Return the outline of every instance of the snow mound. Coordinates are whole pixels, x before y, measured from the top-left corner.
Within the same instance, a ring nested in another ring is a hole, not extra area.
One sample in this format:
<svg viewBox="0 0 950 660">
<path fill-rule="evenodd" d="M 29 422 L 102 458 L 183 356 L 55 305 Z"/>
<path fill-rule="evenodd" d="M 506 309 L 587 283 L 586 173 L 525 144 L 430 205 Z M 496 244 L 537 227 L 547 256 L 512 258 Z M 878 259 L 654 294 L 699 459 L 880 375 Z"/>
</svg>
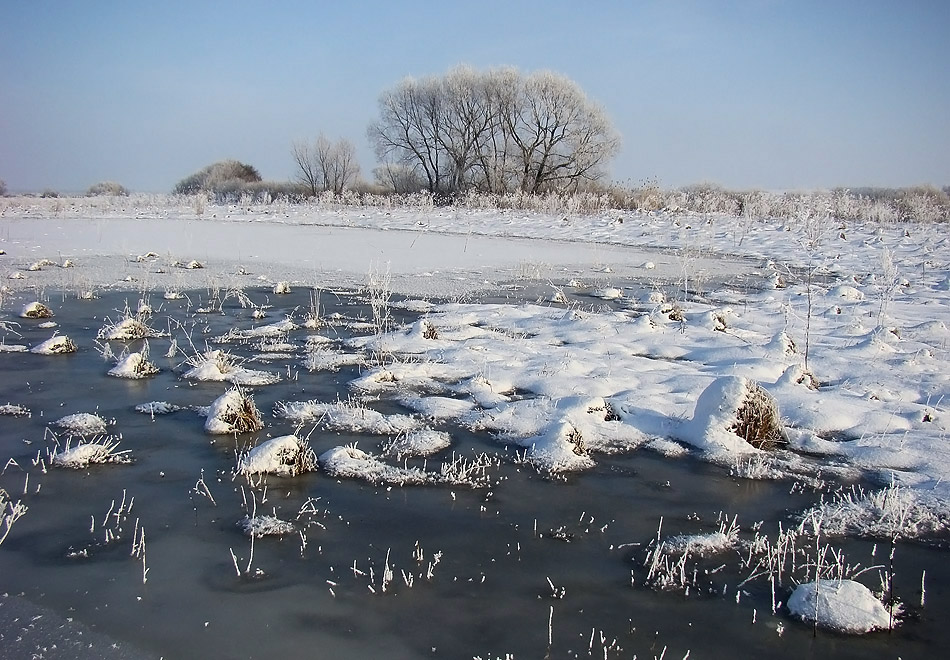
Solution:
<svg viewBox="0 0 950 660">
<path fill-rule="evenodd" d="M 582 434 L 569 422 L 563 421 L 547 428 L 543 434 L 518 442 L 523 446 L 527 447 L 526 460 L 536 466 L 539 470 L 554 474 L 587 470 L 595 466 L 595 462 L 587 455 Z"/>
<path fill-rule="evenodd" d="M 140 318 L 133 316 L 127 316 L 115 323 L 108 323 L 100 329 L 97 335 L 97 340 L 131 341 L 147 338 L 156 338 L 164 336 L 164 333 L 155 330 L 151 328 Z"/>
<path fill-rule="evenodd" d="M 790 596 L 787 605 L 792 615 L 838 632 L 850 634 L 864 634 L 874 630 L 889 629 L 898 623 L 866 586 L 851 580 L 822 579 L 817 581 L 799 585 Z"/>
<path fill-rule="evenodd" d="M 32 302 L 24 306 L 20 314 L 21 318 L 40 319 L 50 318 L 54 315 L 51 309 L 43 303 L 37 302 Z"/>
<path fill-rule="evenodd" d="M 950 508 L 922 492 L 893 485 L 886 488 L 870 492 L 858 487 L 838 494 L 829 502 L 825 502 L 801 514 L 805 532 L 814 533 L 819 532 L 825 536 L 839 536 L 854 535 L 877 538 L 917 538 L 936 535 L 950 529 Z M 815 521 L 820 521 L 819 529 L 815 529 Z"/>
<path fill-rule="evenodd" d="M 239 460 L 237 468 L 238 473 L 246 475 L 257 474 L 270 474 L 287 477 L 292 477 L 314 470 L 316 465 L 314 454 L 306 441 L 294 435 L 287 435 L 268 440 L 248 452 Z"/>
<path fill-rule="evenodd" d="M 136 379 L 146 378 L 159 372 L 159 368 L 153 363 L 149 361 L 147 355 L 143 352 L 133 352 L 127 354 L 119 359 L 118 363 L 111 369 L 107 373 L 112 376 L 121 378 Z"/>
<path fill-rule="evenodd" d="M 280 519 L 272 515 L 263 515 L 259 516 L 247 517 L 237 523 L 240 528 L 248 537 L 259 538 L 266 536 L 280 536 L 293 533 L 297 530 L 292 523 Z"/>
<path fill-rule="evenodd" d="M 52 424 L 62 429 L 72 435 L 97 435 L 106 433 L 108 424 L 104 419 L 95 414 L 89 413 L 75 413 L 61 418 Z"/>
<path fill-rule="evenodd" d="M 76 345 L 68 336 L 62 335 L 55 335 L 49 339 L 30 349 L 30 352 L 37 354 L 50 355 L 72 353 L 78 350 Z"/>
<path fill-rule="evenodd" d="M 136 405 L 134 410 L 139 413 L 153 415 L 161 415 L 168 414 L 179 411 L 182 407 L 167 402 L 157 401 Z"/>
<path fill-rule="evenodd" d="M 366 433 L 381 435 L 395 435 L 419 429 L 423 426 L 421 420 L 405 415 L 397 414 L 387 415 L 365 407 L 348 402 L 324 403 L 312 400 L 301 402 L 280 402 L 275 405 L 275 415 L 280 418 L 292 420 L 298 423 L 320 421 L 326 429 Z"/>
<path fill-rule="evenodd" d="M 421 429 L 399 435 L 383 447 L 382 454 L 387 457 L 394 457 L 398 460 L 404 457 L 419 457 L 433 455 L 451 446 L 451 437 L 448 433 L 431 429 Z"/>
<path fill-rule="evenodd" d="M 14 404 L 4 404 L 0 406 L 0 415 L 7 416 L 21 417 L 24 416 L 28 417 L 31 416 L 31 411 L 25 406 Z"/>
<path fill-rule="evenodd" d="M 390 466 L 371 455 L 358 449 L 354 446 L 338 446 L 320 455 L 319 464 L 326 473 L 333 477 L 354 478 L 364 480 L 377 485 L 384 484 L 401 486 L 410 485 L 420 485 L 430 482 L 430 477 L 426 472 L 418 468 L 403 468 Z"/>
<path fill-rule="evenodd" d="M 702 393 L 697 401 L 693 419 L 684 426 L 684 441 L 712 454 L 746 452 L 787 444 L 776 401 L 759 384 L 747 378 L 735 376 L 725 376 L 714 381 Z"/>
<path fill-rule="evenodd" d="M 52 454 L 50 462 L 53 466 L 71 469 L 83 469 L 92 464 L 123 463 L 131 463 L 132 459 L 128 451 L 116 451 L 120 441 L 113 439 L 105 438 L 100 440 L 81 443 L 71 447 L 67 445 L 62 451 Z"/>
<path fill-rule="evenodd" d="M 274 373 L 246 368 L 240 365 L 237 359 L 229 353 L 219 350 L 209 350 L 188 360 L 193 367 L 183 375 L 184 378 L 202 381 L 223 382 L 229 382 L 235 385 L 250 386 L 258 386 L 274 384 L 280 381 L 280 376 Z"/>
<path fill-rule="evenodd" d="M 253 339 L 259 339 L 279 337 L 284 336 L 290 332 L 299 328 L 299 326 L 288 318 L 277 322 L 246 329 L 241 329 L 233 328 L 223 335 L 217 338 L 216 341 L 225 342 Z"/>
<path fill-rule="evenodd" d="M 247 394 L 240 387 L 236 387 L 228 390 L 214 401 L 209 408 L 205 425 L 205 432 L 212 434 L 224 434 L 254 432 L 263 428 L 260 414 L 254 402 L 253 397 Z"/>
<path fill-rule="evenodd" d="M 831 289 L 826 296 L 833 298 L 839 298 L 846 301 L 859 302 L 865 300 L 865 295 L 855 287 L 847 285 L 841 285 Z"/>
</svg>

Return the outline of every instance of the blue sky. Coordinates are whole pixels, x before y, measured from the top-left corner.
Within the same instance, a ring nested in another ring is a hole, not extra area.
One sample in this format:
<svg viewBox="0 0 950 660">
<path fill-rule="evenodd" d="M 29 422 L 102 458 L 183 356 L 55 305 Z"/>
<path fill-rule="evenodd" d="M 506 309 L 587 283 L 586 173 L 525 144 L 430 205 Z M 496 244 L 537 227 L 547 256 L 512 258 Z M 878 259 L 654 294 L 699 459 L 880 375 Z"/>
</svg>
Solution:
<svg viewBox="0 0 950 660">
<path fill-rule="evenodd" d="M 254 165 L 266 179 L 285 180 L 294 176 L 291 142 L 323 133 L 332 138 L 345 137 L 356 143 L 364 176 L 370 178 L 375 161 L 365 135 L 380 93 L 407 75 L 441 74 L 460 62 L 481 69 L 512 64 L 522 70 L 552 69 L 573 79 L 606 110 L 623 137 L 623 149 L 611 167 L 612 179 L 635 184 L 653 178 L 666 188 L 707 181 L 733 188 L 783 189 L 873 185 L 950 184 L 950 2 L 853 0 L 815 2 L 774 0 L 617 2 L 506 1 L 450 2 L 246 2 L 10 1 L 0 10 L 0 176 L 11 190 L 81 191 L 99 180 L 116 180 L 136 191 L 168 191 L 183 177 L 219 159 L 234 158 Z"/>
</svg>

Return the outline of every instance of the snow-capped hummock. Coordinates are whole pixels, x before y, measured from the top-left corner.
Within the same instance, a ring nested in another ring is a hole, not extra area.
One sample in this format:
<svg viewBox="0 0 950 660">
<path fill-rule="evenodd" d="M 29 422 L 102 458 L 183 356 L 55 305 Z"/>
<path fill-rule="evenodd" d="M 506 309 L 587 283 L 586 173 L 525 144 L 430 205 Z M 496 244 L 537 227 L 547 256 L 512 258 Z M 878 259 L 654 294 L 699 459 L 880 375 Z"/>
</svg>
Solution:
<svg viewBox="0 0 950 660">
<path fill-rule="evenodd" d="M 278 402 L 275 406 L 275 416 L 301 423 L 319 421 L 325 429 L 333 430 L 368 433 L 380 435 L 393 435 L 416 430 L 422 427 L 421 420 L 406 415 L 396 414 L 387 415 L 353 402 L 340 401 L 332 403 L 326 403 L 312 400 L 299 402 Z"/>
<path fill-rule="evenodd" d="M 106 433 L 108 424 L 105 420 L 96 414 L 88 413 L 75 413 L 61 418 L 54 422 L 53 425 L 60 428 L 71 435 L 97 435 Z"/>
<path fill-rule="evenodd" d="M 147 353 L 143 352 L 132 352 L 120 357 L 116 365 L 107 372 L 109 375 L 122 378 L 135 379 L 145 378 L 159 372 L 159 368 L 155 364 L 148 360 Z"/>
<path fill-rule="evenodd" d="M 389 457 L 394 457 L 398 460 L 404 457 L 418 457 L 431 456 L 451 446 L 451 436 L 445 432 L 427 428 L 412 431 L 398 435 L 392 441 L 385 443 L 382 449 L 382 455 Z"/>
<path fill-rule="evenodd" d="M 163 401 L 154 401 L 141 404 L 135 406 L 135 411 L 139 413 L 153 415 L 164 415 L 179 411 L 183 407 Z"/>
<path fill-rule="evenodd" d="M 36 354 L 49 355 L 73 353 L 78 350 L 76 345 L 67 335 L 55 335 L 47 340 L 30 349 L 30 352 Z"/>
<path fill-rule="evenodd" d="M 138 316 L 129 315 L 114 323 L 108 322 L 100 329 L 97 335 L 97 339 L 102 340 L 125 341 L 132 341 L 147 338 L 156 338 L 164 336 L 164 333 L 155 330 L 150 327 Z"/>
<path fill-rule="evenodd" d="M 120 441 L 114 438 L 103 438 L 98 440 L 80 443 L 74 446 L 67 444 L 64 449 L 51 455 L 50 462 L 53 466 L 72 469 L 83 469 L 92 464 L 121 463 L 131 463 L 132 459 L 128 450 L 116 451 Z"/>
<path fill-rule="evenodd" d="M 246 368 L 240 365 L 240 360 L 225 351 L 217 350 L 210 350 L 192 357 L 188 363 L 193 367 L 182 376 L 185 378 L 203 381 L 230 382 L 236 385 L 257 386 L 273 384 L 280 381 L 280 376 L 274 373 Z"/>
<path fill-rule="evenodd" d="M 29 408 L 20 404 L 6 404 L 0 405 L 0 415 L 18 417 L 27 417 L 31 416 L 31 412 Z"/>
<path fill-rule="evenodd" d="M 273 293 L 277 295 L 287 294 L 291 294 L 291 287 L 289 281 L 279 281 L 275 283 L 273 289 Z"/>
<path fill-rule="evenodd" d="M 329 476 L 361 479 L 376 484 L 387 484 L 400 486 L 424 484 L 430 482 L 430 476 L 420 468 L 406 468 L 390 466 L 370 454 L 358 449 L 354 446 L 338 446 L 323 453 L 319 458 L 319 464 Z"/>
<path fill-rule="evenodd" d="M 258 515 L 260 516 L 246 517 L 237 523 L 246 536 L 256 538 L 260 538 L 266 536 L 280 536 L 293 533 L 297 530 L 292 523 L 280 519 L 272 515 Z"/>
<path fill-rule="evenodd" d="M 863 634 L 875 630 L 885 630 L 897 625 L 897 617 L 901 608 L 895 608 L 894 617 L 866 586 L 851 580 L 822 579 L 817 581 L 799 585 L 789 598 L 787 605 L 790 612 L 803 620 L 841 633 L 854 634 Z"/>
<path fill-rule="evenodd" d="M 255 404 L 252 396 L 246 393 L 239 386 L 228 390 L 214 401 L 209 408 L 205 425 L 205 431 L 212 434 L 224 434 L 254 432 L 263 428 L 260 413 Z"/>
<path fill-rule="evenodd" d="M 770 449 L 787 443 L 777 405 L 773 397 L 757 383 L 747 378 L 735 376 L 724 376 L 712 382 L 702 393 L 697 401 L 693 419 L 684 426 L 684 441 L 713 454 L 724 452 L 748 452 L 757 449 Z"/>
<path fill-rule="evenodd" d="M 238 461 L 237 472 L 244 475 L 261 474 L 271 474 L 279 476 L 292 477 L 314 470 L 316 466 L 315 455 L 305 440 L 293 435 L 287 435 L 268 440 L 244 454 Z"/>
<path fill-rule="evenodd" d="M 46 305 L 40 302 L 32 302 L 24 306 L 20 315 L 22 318 L 37 319 L 41 319 L 50 318 L 54 315 L 51 309 Z"/>
</svg>

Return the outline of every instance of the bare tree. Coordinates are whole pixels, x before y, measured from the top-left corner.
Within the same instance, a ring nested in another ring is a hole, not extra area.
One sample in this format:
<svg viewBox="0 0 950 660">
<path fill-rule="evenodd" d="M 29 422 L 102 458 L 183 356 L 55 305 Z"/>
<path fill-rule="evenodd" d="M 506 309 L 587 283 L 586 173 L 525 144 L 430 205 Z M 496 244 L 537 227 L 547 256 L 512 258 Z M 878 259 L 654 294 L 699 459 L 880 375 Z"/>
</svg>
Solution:
<svg viewBox="0 0 950 660">
<path fill-rule="evenodd" d="M 313 196 L 325 189 L 340 195 L 356 180 L 360 170 L 354 145 L 345 138 L 333 143 L 321 133 L 313 143 L 295 142 L 292 146 L 292 154 L 297 166 L 297 178 L 308 187 Z"/>
<path fill-rule="evenodd" d="M 591 102 L 574 82 L 561 75 L 550 72 L 540 72 L 531 75 L 524 83 L 522 100 L 507 118 L 507 127 L 515 144 L 521 178 L 520 186 L 525 192 L 537 193 L 547 189 L 575 189 L 580 182 L 596 180 L 602 175 L 601 167 L 615 155 L 619 148 L 620 141 L 602 109 Z"/>
<path fill-rule="evenodd" d="M 532 194 L 551 189 L 562 190 L 576 189 L 581 182 L 596 180 L 619 148 L 619 138 L 603 110 L 589 100 L 575 83 L 560 75 L 545 71 L 525 77 L 513 69 L 495 69 L 482 74 L 467 67 L 457 67 L 441 78 L 405 79 L 379 98 L 380 118 L 369 127 L 368 135 L 381 162 L 402 164 L 422 174 L 431 193 L 454 193 L 473 187 L 497 193 L 520 188 Z"/>
<path fill-rule="evenodd" d="M 322 177 L 318 166 L 318 162 L 313 149 L 310 144 L 304 141 L 293 142 L 292 149 L 292 154 L 297 166 L 297 178 L 309 188 L 312 196 L 316 196 L 318 192 L 322 189 Z"/>
</svg>

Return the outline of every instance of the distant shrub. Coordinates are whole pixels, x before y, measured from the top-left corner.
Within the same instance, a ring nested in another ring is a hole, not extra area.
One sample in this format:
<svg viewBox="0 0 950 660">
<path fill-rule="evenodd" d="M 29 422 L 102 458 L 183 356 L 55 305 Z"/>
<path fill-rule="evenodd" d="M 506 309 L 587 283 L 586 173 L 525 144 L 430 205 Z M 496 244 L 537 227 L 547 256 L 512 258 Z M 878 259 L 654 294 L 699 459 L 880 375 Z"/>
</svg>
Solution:
<svg viewBox="0 0 950 660">
<path fill-rule="evenodd" d="M 5 196 L 7 192 L 7 187 L 5 181 L 4 182 L 1 178 L 0 181 L 0 197 Z"/>
<path fill-rule="evenodd" d="M 260 182 L 262 179 L 258 171 L 253 167 L 235 160 L 225 160 L 213 164 L 181 180 L 174 189 L 175 194 L 195 194 L 199 192 L 217 192 L 223 190 L 233 190 L 239 188 L 242 184 Z"/>
<path fill-rule="evenodd" d="M 59 193 L 54 190 L 50 189 L 45 189 L 40 196 L 42 198 L 59 198 Z"/>
<path fill-rule="evenodd" d="M 86 192 L 86 197 L 99 196 L 129 196 L 129 190 L 117 182 L 111 181 L 104 181 L 92 185 Z"/>
</svg>

